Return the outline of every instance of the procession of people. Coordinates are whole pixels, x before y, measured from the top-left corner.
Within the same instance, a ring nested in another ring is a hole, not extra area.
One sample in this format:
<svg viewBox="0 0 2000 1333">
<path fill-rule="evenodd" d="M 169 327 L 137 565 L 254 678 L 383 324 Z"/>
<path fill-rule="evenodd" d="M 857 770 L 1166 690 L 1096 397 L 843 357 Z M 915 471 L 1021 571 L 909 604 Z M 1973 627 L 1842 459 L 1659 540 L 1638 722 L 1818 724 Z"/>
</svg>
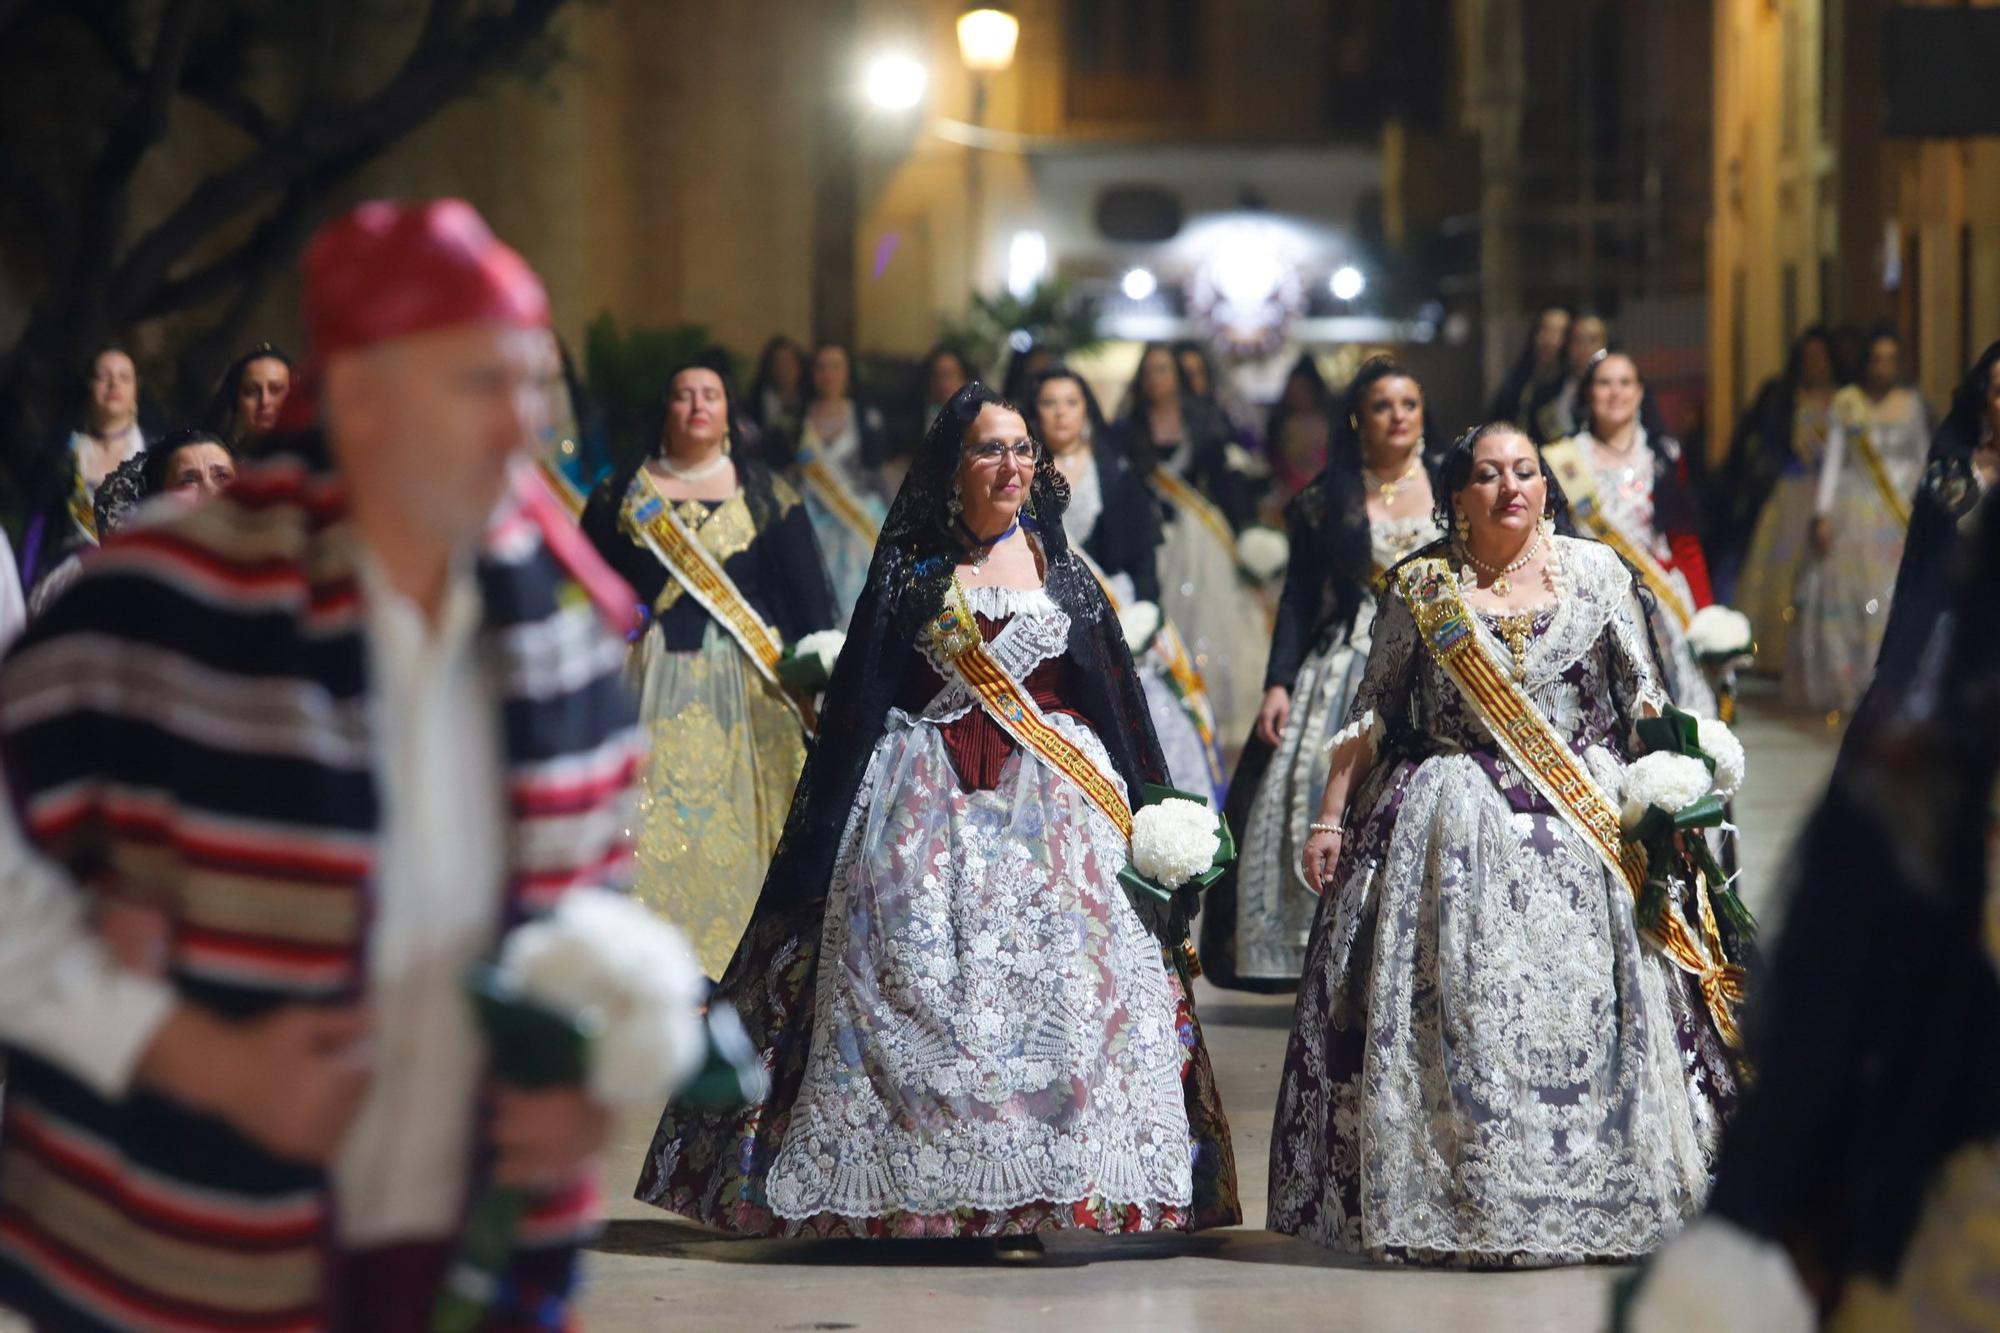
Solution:
<svg viewBox="0 0 2000 1333">
<path fill-rule="evenodd" d="M 1991 569 L 2000 343 L 1975 361 L 1936 433 L 1886 328 L 1848 385 L 1831 335 L 1808 329 L 1713 471 L 1667 432 L 1637 356 L 1595 313 L 1542 310 L 1486 421 L 1445 421 L 1408 364 L 1360 357 L 1333 391 L 1310 352 L 1294 363 L 1261 436 L 1200 345 L 1147 344 L 1109 417 L 1085 368 L 1039 346 L 1003 395 L 961 348 L 937 347 L 920 363 L 922 416 L 898 427 L 870 400 L 848 347 L 771 339 L 744 394 L 719 349 L 674 365 L 658 385 L 661 427 L 600 476 L 568 477 L 549 450 L 561 362 L 542 282 L 463 202 L 366 203 L 321 229 L 305 252 L 302 358 L 259 342 L 224 373 L 207 420 L 156 436 L 141 426 L 134 359 L 108 346 L 88 364 L 77 430 L 55 444 L 9 596 L 27 625 L 0 668 L 0 755 L 12 808 L 0 820 L 0 1303 L 51 1329 L 563 1328 L 616 1100 L 588 1063 L 525 1081 L 504 1043 L 536 1039 L 473 981 L 598 890 L 616 890 L 685 934 L 672 966 L 647 963 L 607 930 L 555 969 L 653 972 L 627 1017 L 711 1034 L 640 1085 L 658 1116 L 636 1197 L 734 1236 L 976 1241 L 1000 1261 L 1034 1263 L 1048 1233 L 1189 1232 L 1250 1222 L 1371 1263 L 1481 1269 L 1648 1261 L 1626 1317 L 1637 1327 L 1702 1298 L 1690 1247 L 1791 1257 L 1762 1271 L 1787 1309 L 1930 1308 L 1963 1285 L 1964 1211 L 1994 1192 L 2000 1099 L 1972 1032 L 1996 1015 L 1985 824 L 1995 807 Z M 1788 877 L 1807 887 L 1767 973 L 1725 849 L 1746 757 L 1726 723 L 1735 671 L 1768 672 L 1774 703 L 1855 725 L 1833 787 Z M 1293 996 L 1261 1217 L 1244 1218 L 1233 1138 L 1197 1000 L 1210 987 Z M 1837 1125 L 1829 1096 L 1903 1077 L 1930 1096 L 1905 1123 L 1876 1093 Z M 482 1269 L 473 1217 L 495 1196 L 514 1212 Z M 1890 826 L 1921 806 L 1920 856 L 1889 857 Z M 1713 631 L 1725 580 L 1750 618 L 1740 642 Z M 1950 1049 L 1898 1043 L 1919 1020 L 1964 1033 Z M 1868 1158 L 1853 1194 L 1820 1177 Z"/>
</svg>

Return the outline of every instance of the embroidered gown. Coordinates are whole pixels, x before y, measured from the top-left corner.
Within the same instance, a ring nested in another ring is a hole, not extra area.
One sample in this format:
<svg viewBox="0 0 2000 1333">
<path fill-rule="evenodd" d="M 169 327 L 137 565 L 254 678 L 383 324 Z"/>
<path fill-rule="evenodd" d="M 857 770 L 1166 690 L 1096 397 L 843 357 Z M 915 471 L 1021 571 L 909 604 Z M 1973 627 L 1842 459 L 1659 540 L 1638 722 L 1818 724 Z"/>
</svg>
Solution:
<svg viewBox="0 0 2000 1333">
<path fill-rule="evenodd" d="M 1048 762 L 1020 748 L 982 709 L 928 640 L 927 622 L 896 613 L 909 592 L 876 597 L 873 582 L 857 616 L 914 634 L 844 656 L 831 687 L 821 739 L 753 923 L 718 992 L 738 1007 L 774 1078 L 764 1106 L 725 1116 L 668 1107 L 638 1188 L 639 1198 L 738 1233 L 775 1236 L 966 1237 L 1070 1228 L 1112 1232 L 1227 1225 L 1239 1218 L 1227 1131 L 1184 975 L 1164 960 L 1162 943 L 1184 938 L 1184 923 L 1144 923 L 1116 878 L 1127 851 L 1117 827 Z M 1128 776 L 1100 738 L 1125 708 L 1144 707 L 1128 685 L 1096 676 L 1131 672 L 1106 605 L 1082 563 L 1066 553 L 1043 591 L 971 590 L 968 601 L 993 655 L 1098 771 L 1124 792 Z M 893 589 L 911 578 L 900 550 L 877 562 L 877 579 Z M 843 754 L 866 764 L 848 800 Z M 1142 767 L 1159 763 L 1139 713 Z M 885 691 L 889 700 L 877 728 L 866 721 Z"/>
<path fill-rule="evenodd" d="M 1817 409 L 1802 404 L 1796 409 L 1791 430 L 1790 450 L 1770 495 L 1759 514 L 1736 588 L 1736 606 L 1752 621 L 1757 670 L 1775 675 L 1783 671 L 1797 609 L 1795 598 L 1800 571 L 1809 556 L 1809 544 L 1819 472 L 1833 424 L 1832 401 Z"/>
<path fill-rule="evenodd" d="M 845 630 L 868 574 L 876 539 L 865 527 L 878 533 L 886 513 L 873 472 L 879 466 L 878 449 L 880 422 L 875 412 L 850 401 L 846 424 L 838 434 L 826 439 L 816 433 L 809 410 L 801 414 L 798 429 L 798 455 L 819 459 L 847 503 L 837 506 L 808 481 L 797 462 L 785 473 L 802 497 L 832 585 L 837 628 Z"/>
<path fill-rule="evenodd" d="M 1588 433 L 1574 437 L 1581 454 L 1591 468 L 1604 517 L 1631 542 L 1649 552 L 1663 567 L 1685 605 L 1697 609 L 1706 599 L 1706 577 L 1703 573 L 1699 594 L 1687 572 L 1677 565 L 1675 549 L 1656 517 L 1656 493 L 1661 469 L 1641 433 L 1636 446 L 1636 462 L 1620 468 L 1600 458 Z M 1680 619 L 1669 607 L 1655 603 L 1649 618 L 1664 668 L 1663 685 L 1670 699 L 1682 710 L 1701 717 L 1717 717 L 1716 698 L 1689 645 Z"/>
<path fill-rule="evenodd" d="M 1246 476 L 1229 465 L 1227 442 L 1214 416 L 1190 403 L 1184 411 L 1185 441 L 1154 442 L 1137 456 L 1158 458 L 1160 467 L 1210 501 L 1208 517 L 1159 493 L 1163 535 L 1158 558 L 1162 611 L 1180 630 L 1205 681 L 1223 736 L 1242 735 L 1254 722 L 1260 706 L 1271 620 L 1258 590 L 1244 582 L 1237 560 L 1235 534 L 1255 516 Z M 1128 419 L 1124 429 L 1143 429 L 1144 414 Z"/>
<path fill-rule="evenodd" d="M 1323 471 L 1286 509 L 1292 556 L 1273 634 L 1267 685 L 1285 685 L 1291 690 L 1292 708 L 1275 751 L 1252 734 L 1233 779 L 1228 813 L 1240 852 L 1236 865 L 1203 896 L 1201 951 L 1206 975 L 1216 985 L 1255 991 L 1286 991 L 1296 986 L 1318 900 L 1301 876 L 1301 853 L 1325 789 L 1331 758 L 1327 744 L 1344 721 L 1368 657 L 1377 602 L 1372 590 L 1362 593 L 1350 624 L 1343 627 L 1333 617 L 1333 570 L 1322 532 L 1327 502 Z M 1381 573 L 1440 534 L 1430 516 L 1412 516 L 1369 525 L 1372 565 Z"/>
<path fill-rule="evenodd" d="M 1734 1077 L 1696 986 L 1637 936 L 1631 890 L 1513 766 L 1426 646 L 1400 593 L 1389 591 L 1379 604 L 1367 669 L 1349 712 L 1351 732 L 1374 736 L 1374 760 L 1351 797 L 1335 884 L 1320 900 L 1283 1072 L 1270 1161 L 1269 1228 L 1371 1258 L 1462 1266 L 1535 1265 L 1638 1257 L 1658 1247 L 1700 1208 Z M 1557 537 L 1563 594 L 1534 616 L 1525 644 L 1526 694 L 1607 791 L 1620 791 L 1629 735 L 1644 706 L 1663 702 L 1630 575 L 1609 549 L 1597 543 Z M 1491 615 L 1477 614 L 1477 635 L 1498 663 L 1514 661 Z"/>
<path fill-rule="evenodd" d="M 1105 576 L 1115 607 L 1161 601 L 1156 556 L 1160 528 L 1149 490 L 1136 470 L 1114 449 L 1094 447 L 1088 467 L 1070 485 L 1070 499 L 1062 520 L 1072 547 L 1086 552 Z M 1213 709 L 1200 678 L 1176 683 L 1166 641 L 1158 634 L 1145 653 L 1135 660 L 1151 720 L 1174 788 L 1220 800 L 1220 752 L 1215 743 Z"/>
<path fill-rule="evenodd" d="M 1782 696 L 1787 705 L 1816 712 L 1852 712 L 1870 682 L 1883 641 L 1905 541 L 1911 499 L 1922 474 L 1929 445 L 1928 414 L 1921 396 L 1909 389 L 1894 389 L 1879 403 L 1871 402 L 1857 386 L 1848 386 L 1835 397 L 1836 424 L 1819 472 L 1815 511 L 1829 518 L 1833 531 L 1830 551 L 1807 559 L 1798 579 L 1796 617 L 1782 684 Z M 1852 436 L 1864 430 L 1880 465 L 1880 478 L 1863 457 Z M 1884 494 L 1885 487 L 1899 498 L 1900 514 Z"/>
<path fill-rule="evenodd" d="M 643 467 L 617 471 L 593 491 L 580 522 L 600 554 L 627 580 L 651 614 L 630 655 L 629 676 L 640 698 L 640 716 L 649 744 L 637 805 L 635 891 L 650 907 L 686 931 L 706 976 L 720 976 L 748 919 L 805 757 L 802 723 L 779 692 L 753 666 L 740 646 L 636 535 L 628 515 L 634 502 L 656 494 Z M 725 502 L 682 500 L 673 509 L 755 610 L 786 644 L 833 624 L 831 595 L 801 500 L 789 485 L 754 461 L 737 461 L 741 488 Z"/>
</svg>

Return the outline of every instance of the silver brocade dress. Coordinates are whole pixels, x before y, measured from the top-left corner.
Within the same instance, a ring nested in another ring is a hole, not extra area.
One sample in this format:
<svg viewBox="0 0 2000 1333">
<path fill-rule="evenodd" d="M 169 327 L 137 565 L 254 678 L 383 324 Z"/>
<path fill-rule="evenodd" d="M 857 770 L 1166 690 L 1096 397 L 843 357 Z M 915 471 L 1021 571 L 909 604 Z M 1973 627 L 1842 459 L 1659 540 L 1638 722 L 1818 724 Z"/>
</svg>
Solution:
<svg viewBox="0 0 2000 1333">
<path fill-rule="evenodd" d="M 1929 423 L 1923 399 L 1912 390 L 1895 389 L 1877 404 L 1851 385 L 1835 396 L 1836 429 L 1822 462 L 1815 507 L 1829 519 L 1833 531 L 1830 550 L 1807 559 L 1798 576 L 1795 619 L 1780 693 L 1787 706 L 1818 712 L 1851 712 L 1872 680 L 1887 623 L 1907 533 L 1909 507 L 1928 453 Z M 1879 481 L 1848 436 L 1865 431 L 1882 470 Z M 1900 514 L 1883 494 L 1885 486 L 1900 498 Z"/>
<path fill-rule="evenodd" d="M 786 477 L 800 491 L 834 592 L 836 628 L 845 631 L 866 581 L 874 550 L 874 541 L 856 530 L 808 484 L 799 469 L 791 469 Z M 861 463 L 860 407 L 850 402 L 846 426 L 832 438 L 819 438 L 807 412 L 800 422 L 800 448 L 819 458 L 878 530 L 888 511 Z"/>
<path fill-rule="evenodd" d="M 1759 515 L 1735 590 L 1734 603 L 1752 622 L 1756 670 L 1776 676 L 1783 670 L 1797 613 L 1796 592 L 1801 569 L 1807 561 L 1818 476 L 1833 422 L 1831 400 L 1819 409 L 1802 404 L 1796 410 L 1792 426 L 1791 453 Z"/>
<path fill-rule="evenodd" d="M 1326 786 L 1330 762 L 1329 742 L 1346 718 L 1370 651 L 1377 602 L 1371 596 L 1358 608 L 1350 631 L 1307 654 L 1294 684 L 1288 721 L 1254 798 L 1245 827 L 1237 878 L 1235 975 L 1254 980 L 1297 980 L 1319 900 L 1302 879 L 1301 853 Z M 1430 516 L 1414 516 L 1370 524 L 1373 563 L 1383 571 L 1440 534 Z"/>
<path fill-rule="evenodd" d="M 1539 1265 L 1644 1256 L 1700 1210 L 1734 1077 L 1696 986 L 1639 939 L 1630 890 L 1516 770 L 1423 643 L 1406 604 L 1392 591 L 1379 606 L 1366 674 L 1350 709 L 1350 726 L 1375 737 L 1375 759 L 1348 806 L 1349 839 L 1313 929 L 1281 1084 L 1270 1162 L 1269 1228 L 1377 1259 L 1466 1266 Z M 1627 572 L 1611 551 L 1595 543 L 1557 538 L 1564 593 L 1534 618 L 1524 690 L 1606 789 L 1619 791 L 1632 724 L 1661 693 Z M 1487 615 L 1476 630 L 1499 661 L 1513 660 Z"/>
</svg>

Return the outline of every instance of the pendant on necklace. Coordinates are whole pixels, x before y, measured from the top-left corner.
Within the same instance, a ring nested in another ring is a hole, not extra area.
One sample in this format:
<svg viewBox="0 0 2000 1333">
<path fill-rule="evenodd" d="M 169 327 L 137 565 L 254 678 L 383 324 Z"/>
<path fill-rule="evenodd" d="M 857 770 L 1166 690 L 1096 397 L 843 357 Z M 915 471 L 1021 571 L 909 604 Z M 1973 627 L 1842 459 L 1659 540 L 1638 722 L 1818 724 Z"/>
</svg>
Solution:
<svg viewBox="0 0 2000 1333">
<path fill-rule="evenodd" d="M 1511 582 L 1507 574 L 1503 573 L 1495 579 L 1491 585 L 1492 590 L 1497 596 L 1504 598 L 1510 595 L 1512 590 Z"/>
</svg>

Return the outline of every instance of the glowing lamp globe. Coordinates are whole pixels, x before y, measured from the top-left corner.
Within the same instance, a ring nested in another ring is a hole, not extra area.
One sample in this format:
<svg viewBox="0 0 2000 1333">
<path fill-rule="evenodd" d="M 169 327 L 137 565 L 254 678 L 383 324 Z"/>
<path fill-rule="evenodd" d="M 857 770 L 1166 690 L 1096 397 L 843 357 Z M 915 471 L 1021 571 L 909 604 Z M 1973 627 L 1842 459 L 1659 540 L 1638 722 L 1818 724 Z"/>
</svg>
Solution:
<svg viewBox="0 0 2000 1333">
<path fill-rule="evenodd" d="M 866 72 L 866 93 L 870 102 L 879 109 L 890 111 L 904 111 L 914 107 L 922 100 L 927 83 L 927 71 L 921 63 L 905 55 L 885 55 L 875 59 Z"/>
<path fill-rule="evenodd" d="M 1013 62 L 1019 31 L 1019 19 L 1002 7 L 978 7 L 964 11 L 957 20 L 957 34 L 962 61 L 968 70 L 979 73 L 995 73 L 1007 70 Z"/>
</svg>

